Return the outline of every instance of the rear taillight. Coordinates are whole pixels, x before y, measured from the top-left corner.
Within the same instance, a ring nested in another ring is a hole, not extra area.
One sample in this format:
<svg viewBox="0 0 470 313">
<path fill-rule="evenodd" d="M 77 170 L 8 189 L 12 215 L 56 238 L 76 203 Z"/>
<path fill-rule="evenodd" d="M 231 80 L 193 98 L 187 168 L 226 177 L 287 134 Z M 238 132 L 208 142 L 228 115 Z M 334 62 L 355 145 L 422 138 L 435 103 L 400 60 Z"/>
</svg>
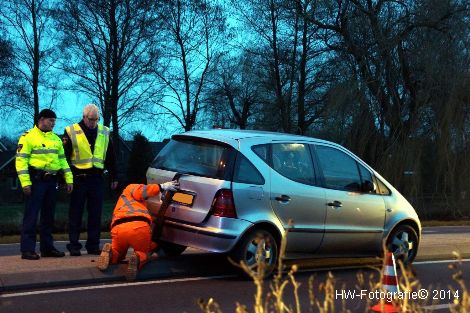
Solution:
<svg viewBox="0 0 470 313">
<path fill-rule="evenodd" d="M 214 198 L 212 205 L 212 215 L 222 217 L 236 218 L 236 212 L 233 197 L 232 191 L 225 189 L 223 189 L 218 191 Z"/>
</svg>

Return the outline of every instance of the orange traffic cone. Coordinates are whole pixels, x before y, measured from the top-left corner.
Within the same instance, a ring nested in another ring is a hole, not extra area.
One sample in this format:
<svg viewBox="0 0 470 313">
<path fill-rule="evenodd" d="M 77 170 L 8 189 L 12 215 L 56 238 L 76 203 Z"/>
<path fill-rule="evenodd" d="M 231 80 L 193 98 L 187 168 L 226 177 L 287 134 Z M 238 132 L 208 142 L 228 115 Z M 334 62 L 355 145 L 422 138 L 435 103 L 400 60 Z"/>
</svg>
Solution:
<svg viewBox="0 0 470 313">
<path fill-rule="evenodd" d="M 379 303 L 371 307 L 372 311 L 376 312 L 395 313 L 400 312 L 400 307 L 393 303 L 391 295 L 399 292 L 399 288 L 396 271 L 396 267 L 394 255 L 390 252 L 386 252 L 384 262 L 383 269 L 382 288 L 384 292 L 391 296 L 385 297 L 385 302 L 382 304 L 379 300 Z"/>
</svg>

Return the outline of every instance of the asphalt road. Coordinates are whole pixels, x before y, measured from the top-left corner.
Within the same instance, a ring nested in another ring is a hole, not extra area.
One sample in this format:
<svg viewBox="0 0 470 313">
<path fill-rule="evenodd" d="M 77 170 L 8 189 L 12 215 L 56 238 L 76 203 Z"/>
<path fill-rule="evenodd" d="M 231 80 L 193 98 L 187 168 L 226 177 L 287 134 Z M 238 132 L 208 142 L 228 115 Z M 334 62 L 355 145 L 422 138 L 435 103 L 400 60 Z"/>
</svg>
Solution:
<svg viewBox="0 0 470 313">
<path fill-rule="evenodd" d="M 49 312 L 111 312 L 115 313 L 126 312 L 202 312 L 196 304 L 199 298 L 206 300 L 213 298 L 220 306 L 222 312 L 235 312 L 237 302 L 246 305 L 249 312 L 254 312 L 253 308 L 255 288 L 253 282 L 241 279 L 235 275 L 225 260 L 218 255 L 208 254 L 186 254 L 174 260 L 174 267 L 181 266 L 178 262 L 184 262 L 185 267 L 193 265 L 193 270 L 184 275 L 137 282 L 131 284 L 121 283 L 102 285 L 67 287 L 56 289 L 43 289 L 4 293 L 0 298 L 0 312 Z M 332 290 L 336 311 L 341 311 L 342 299 L 347 308 L 353 312 L 364 312 L 370 303 L 375 304 L 376 300 L 370 293 L 373 289 L 368 285 L 369 280 L 377 283 L 379 271 L 369 266 L 354 266 L 354 261 L 349 258 L 344 267 L 335 267 L 332 271 L 335 281 L 335 285 Z M 415 275 L 422 285 L 416 286 L 412 290 L 428 290 L 427 295 L 419 302 L 428 309 L 433 302 L 438 312 L 449 312 L 449 304 L 454 302 L 456 296 L 462 297 L 463 292 L 453 279 L 449 266 L 454 261 L 428 261 L 426 257 L 420 257 L 414 266 Z M 421 249 L 424 256 L 431 250 L 435 250 L 452 242 L 463 242 L 466 246 L 470 235 L 470 227 L 433 227 L 424 229 Z M 296 273 L 295 277 L 301 283 L 299 291 L 302 312 L 310 312 L 309 279 L 314 274 L 313 292 L 323 303 L 324 292 L 317 289 L 325 280 L 331 268 L 323 268 L 313 267 Z M 2 255 L 18 255 L 18 245 L 2 245 Z M 460 266 L 464 273 L 464 281 L 470 287 L 469 275 L 465 273 L 470 273 L 470 263 L 467 259 Z M 294 306 L 295 301 L 290 283 L 285 292 L 285 303 Z M 358 273 L 362 273 L 365 283 L 358 287 Z M 213 268 L 212 272 L 203 271 L 198 268 Z M 265 285 L 265 292 L 269 289 L 270 280 Z M 57 243 L 60 249 L 64 248 L 65 243 Z M 403 279 L 403 275 L 399 272 L 398 277 Z"/>
<path fill-rule="evenodd" d="M 197 305 L 198 299 L 206 300 L 213 298 L 218 304 L 222 312 L 235 312 L 236 302 L 246 305 L 249 312 L 253 312 L 255 288 L 253 282 L 227 275 L 223 277 L 203 277 L 158 280 L 123 284 L 101 285 L 12 293 L 7 294 L 0 298 L 0 311 L 5 313 L 18 312 L 52 313 L 57 312 L 73 313 L 106 312 L 118 313 L 125 312 L 202 312 Z M 436 312 L 448 312 L 455 298 L 463 296 L 463 291 L 452 278 L 452 273 L 449 269 L 449 262 L 419 263 L 415 265 L 416 277 L 422 284 L 413 288 L 422 299 L 413 301 L 429 309 L 433 303 Z M 378 278 L 376 270 L 365 268 L 360 270 L 340 269 L 333 270 L 335 284 L 331 292 L 337 313 L 341 311 L 342 301 L 344 299 L 346 308 L 354 312 L 363 312 L 372 304 L 377 303 L 375 296 L 370 294 L 369 280 L 376 282 Z M 295 277 L 300 284 L 299 295 L 302 312 L 310 312 L 309 278 L 315 276 L 312 291 L 322 304 L 325 293 L 318 290 L 321 283 L 325 282 L 327 270 L 296 273 Z M 291 285 L 285 291 L 284 303 L 294 306 L 295 302 Z M 358 272 L 367 278 L 363 286 L 358 286 Z M 470 274 L 470 262 L 462 262 L 461 269 Z M 265 287 L 266 291 L 272 281 L 267 281 Z"/>
</svg>

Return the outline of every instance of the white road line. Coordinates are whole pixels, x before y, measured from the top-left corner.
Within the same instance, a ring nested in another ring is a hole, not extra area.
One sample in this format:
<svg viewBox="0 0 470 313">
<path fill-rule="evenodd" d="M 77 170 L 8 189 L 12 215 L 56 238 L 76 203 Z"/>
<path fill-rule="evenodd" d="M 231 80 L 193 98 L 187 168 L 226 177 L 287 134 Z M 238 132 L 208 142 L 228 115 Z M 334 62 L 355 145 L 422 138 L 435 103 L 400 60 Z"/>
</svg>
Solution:
<svg viewBox="0 0 470 313">
<path fill-rule="evenodd" d="M 114 288 L 132 286 L 152 285 L 157 284 L 174 283 L 194 281 L 198 281 L 211 280 L 225 278 L 232 278 L 237 276 L 235 275 L 218 275 L 220 276 L 197 277 L 174 279 L 157 280 L 138 282 L 127 283 L 113 284 L 93 286 L 76 287 L 68 288 L 56 289 L 42 290 L 26 292 L 13 293 L 0 295 L 0 298 L 9 298 L 25 296 L 45 294 L 54 293 L 59 293 L 77 291 L 84 291 L 88 290 Z"/>
<path fill-rule="evenodd" d="M 341 270 L 347 270 L 361 268 L 366 268 L 372 266 L 369 264 L 366 264 L 362 265 L 353 265 L 349 266 L 333 267 L 324 267 L 318 268 L 302 269 L 298 271 L 300 272 L 318 272 L 332 270 L 336 271 Z M 455 259 L 454 259 L 452 260 L 448 260 L 426 261 L 414 262 L 411 264 L 416 265 L 436 264 L 445 263 L 454 263 L 460 261 Z M 470 259 L 462 259 L 461 262 L 470 262 Z M 376 263 L 379 265 L 382 263 Z"/>
<path fill-rule="evenodd" d="M 448 309 L 453 308 L 457 305 L 450 303 L 446 304 L 432 305 L 425 306 L 422 306 L 421 309 L 434 311 L 437 310 Z"/>
<path fill-rule="evenodd" d="M 157 280 L 138 282 L 126 283 L 110 284 L 94 286 L 75 287 L 58 289 L 54 289 L 42 290 L 26 292 L 12 293 L 0 295 L 0 298 L 9 298 L 25 296 L 36 295 L 51 293 L 59 293 L 75 291 L 84 291 L 97 289 L 114 288 L 131 286 L 154 285 L 158 284 L 175 283 L 210 280 L 225 278 L 232 278 L 238 276 L 234 274 L 229 275 L 224 275 L 201 277 L 194 277 L 174 279 L 169 279 Z M 331 270 L 337 271 L 338 270 L 347 270 L 357 268 L 366 267 L 368 266 L 344 266 L 330 269 L 326 268 L 307 270 L 309 269 L 298 271 L 301 272 L 309 272 Z M 415 265 L 433 264 L 442 263 L 452 263 L 457 260 L 441 260 L 439 261 L 430 261 L 414 262 Z M 470 262 L 470 259 L 463 259 L 462 262 Z"/>
<path fill-rule="evenodd" d="M 469 262 L 470 260 L 470 259 L 463 259 L 459 260 L 457 259 L 453 259 L 451 260 L 444 260 L 426 261 L 416 261 L 411 264 L 415 265 L 432 264 L 447 263 L 464 262 Z"/>
</svg>

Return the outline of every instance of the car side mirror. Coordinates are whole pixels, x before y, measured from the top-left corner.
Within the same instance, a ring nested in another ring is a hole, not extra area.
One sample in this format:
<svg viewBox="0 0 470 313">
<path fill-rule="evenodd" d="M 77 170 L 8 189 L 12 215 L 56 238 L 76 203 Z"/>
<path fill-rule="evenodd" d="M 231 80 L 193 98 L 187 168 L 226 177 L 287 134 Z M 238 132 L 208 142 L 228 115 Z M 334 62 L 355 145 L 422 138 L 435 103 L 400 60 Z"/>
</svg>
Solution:
<svg viewBox="0 0 470 313">
<path fill-rule="evenodd" d="M 376 192 L 375 191 L 375 184 L 374 186 L 373 182 L 367 180 L 362 183 L 362 191 L 368 193 Z"/>
</svg>

